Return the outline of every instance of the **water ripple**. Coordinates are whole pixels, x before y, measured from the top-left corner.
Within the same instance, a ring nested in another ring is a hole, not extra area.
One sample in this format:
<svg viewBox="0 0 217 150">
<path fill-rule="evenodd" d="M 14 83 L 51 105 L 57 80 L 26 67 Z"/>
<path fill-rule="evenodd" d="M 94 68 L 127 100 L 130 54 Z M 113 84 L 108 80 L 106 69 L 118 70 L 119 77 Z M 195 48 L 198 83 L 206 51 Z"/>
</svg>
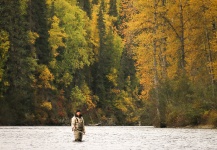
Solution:
<svg viewBox="0 0 217 150">
<path fill-rule="evenodd" d="M 114 126 L 110 127 L 100 126 L 87 126 L 86 129 L 87 133 L 84 136 L 84 142 L 73 142 L 73 134 L 70 127 L 53 127 L 43 126 L 41 127 L 0 127 L 0 150 L 65 150 L 132 150 L 197 150 L 217 150 L 217 130 L 213 129 L 175 129 L 169 128 L 162 129 L 150 127 L 138 127 Z"/>
</svg>

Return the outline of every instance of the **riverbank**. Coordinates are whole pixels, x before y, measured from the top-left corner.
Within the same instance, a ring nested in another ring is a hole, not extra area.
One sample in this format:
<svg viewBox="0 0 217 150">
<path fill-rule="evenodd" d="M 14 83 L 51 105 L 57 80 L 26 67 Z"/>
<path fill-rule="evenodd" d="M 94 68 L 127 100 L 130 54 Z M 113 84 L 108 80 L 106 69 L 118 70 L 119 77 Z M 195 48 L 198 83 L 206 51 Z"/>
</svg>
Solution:
<svg viewBox="0 0 217 150">
<path fill-rule="evenodd" d="M 185 128 L 189 128 L 198 129 L 217 129 L 217 127 L 216 127 L 213 125 L 200 125 L 194 126 L 188 125 L 190 126 L 186 126 Z"/>
</svg>

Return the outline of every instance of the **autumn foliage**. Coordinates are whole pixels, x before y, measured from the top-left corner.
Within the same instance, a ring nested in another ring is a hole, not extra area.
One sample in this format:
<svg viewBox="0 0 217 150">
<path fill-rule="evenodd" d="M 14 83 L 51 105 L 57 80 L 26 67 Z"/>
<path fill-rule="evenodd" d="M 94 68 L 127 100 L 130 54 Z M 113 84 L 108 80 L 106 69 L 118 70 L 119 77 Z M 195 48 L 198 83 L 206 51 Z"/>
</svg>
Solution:
<svg viewBox="0 0 217 150">
<path fill-rule="evenodd" d="M 104 125 L 153 125 L 158 127 L 173 126 L 206 125 L 217 126 L 217 101 L 216 97 L 217 83 L 217 0 L 174 0 L 170 1 L 164 0 L 46 0 L 42 1 L 30 0 L 23 0 L 11 1 L 1 0 L 0 18 L 0 125 L 68 125 L 76 109 L 81 109 L 88 124 L 100 123 Z"/>
</svg>

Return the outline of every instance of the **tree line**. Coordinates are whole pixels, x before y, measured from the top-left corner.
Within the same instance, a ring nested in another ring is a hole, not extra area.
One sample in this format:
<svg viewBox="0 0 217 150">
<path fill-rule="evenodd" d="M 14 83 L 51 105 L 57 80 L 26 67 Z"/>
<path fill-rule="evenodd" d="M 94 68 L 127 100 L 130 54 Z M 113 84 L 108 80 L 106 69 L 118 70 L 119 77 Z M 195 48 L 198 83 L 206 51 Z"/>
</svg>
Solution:
<svg viewBox="0 0 217 150">
<path fill-rule="evenodd" d="M 176 0 L 172 1 L 160 0 L 151 0 L 147 1 L 141 0 L 72 0 L 0 0 L 0 92 L 0 125 L 62 125 L 69 124 L 69 120 L 77 109 L 81 109 L 87 124 L 101 123 L 105 125 L 152 125 L 159 127 L 167 126 L 208 125 L 217 126 L 217 102 L 216 95 L 217 85 L 216 81 L 217 73 L 216 67 L 217 61 L 217 42 L 216 31 L 217 1 Z"/>
</svg>

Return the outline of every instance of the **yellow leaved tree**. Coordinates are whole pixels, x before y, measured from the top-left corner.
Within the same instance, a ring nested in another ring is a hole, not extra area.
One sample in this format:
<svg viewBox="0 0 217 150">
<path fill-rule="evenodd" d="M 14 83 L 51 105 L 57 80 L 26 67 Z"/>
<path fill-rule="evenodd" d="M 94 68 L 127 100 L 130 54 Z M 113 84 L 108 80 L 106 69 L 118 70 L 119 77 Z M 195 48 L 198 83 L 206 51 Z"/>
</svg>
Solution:
<svg viewBox="0 0 217 150">
<path fill-rule="evenodd" d="M 53 16 L 52 19 L 51 29 L 49 31 L 49 36 L 50 34 L 49 41 L 49 42 L 51 46 L 52 50 L 52 54 L 55 59 L 56 55 L 57 57 L 58 55 L 57 49 L 60 47 L 65 47 L 65 43 L 63 41 L 64 38 L 66 38 L 66 34 L 63 29 L 60 28 L 59 23 L 60 22 L 59 18 L 58 18 L 55 16 Z"/>
<path fill-rule="evenodd" d="M 144 99 L 154 100 L 157 112 L 157 120 L 162 123 L 167 121 L 166 117 L 179 112 L 185 112 L 181 118 L 183 118 L 176 121 L 181 124 L 186 124 L 192 120 L 197 120 L 198 116 L 191 112 L 193 110 L 200 111 L 200 108 L 204 103 L 202 99 L 209 99 L 207 102 L 211 100 L 211 104 L 215 96 L 216 80 L 216 11 L 217 2 L 216 0 L 212 1 L 180 0 L 176 1 L 154 0 L 138 0 L 133 3 L 136 12 L 130 20 L 128 24 L 128 33 L 134 37 L 131 46 L 133 45 L 133 51 L 136 62 L 137 74 L 143 88 L 141 94 L 141 98 Z M 208 98 L 205 94 L 212 95 L 212 98 Z M 184 118 L 189 121 L 184 122 L 183 119 Z M 190 104 L 187 107 L 186 103 Z M 186 116 L 191 119 L 188 120 Z"/>
</svg>

